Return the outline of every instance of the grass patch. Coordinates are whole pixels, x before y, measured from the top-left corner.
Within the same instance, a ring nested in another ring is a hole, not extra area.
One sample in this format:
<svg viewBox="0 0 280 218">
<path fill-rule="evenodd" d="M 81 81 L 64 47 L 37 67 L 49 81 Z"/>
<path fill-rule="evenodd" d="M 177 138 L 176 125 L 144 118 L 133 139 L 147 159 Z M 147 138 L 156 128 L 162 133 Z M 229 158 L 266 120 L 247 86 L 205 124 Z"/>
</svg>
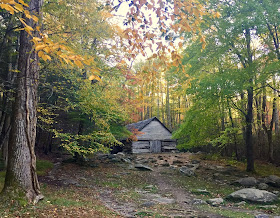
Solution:
<svg viewBox="0 0 280 218">
<path fill-rule="evenodd" d="M 227 184 L 222 184 L 218 185 L 207 180 L 201 177 L 188 177 L 184 176 L 177 174 L 179 175 L 174 176 L 173 179 L 178 185 L 186 189 L 186 190 L 190 190 L 193 194 L 195 194 L 198 196 L 202 199 L 209 199 L 209 197 L 214 197 L 212 198 L 220 197 L 224 197 L 235 191 L 236 191 L 237 187 L 230 186 Z M 197 190 L 199 189 L 204 190 L 206 189 L 209 193 L 210 194 L 203 193 L 199 193 L 202 192 Z"/>
<path fill-rule="evenodd" d="M 153 212 L 141 211 L 137 213 L 136 216 L 141 217 L 153 217 L 154 215 L 154 213 Z"/>
<path fill-rule="evenodd" d="M 244 212 L 235 211 L 228 209 L 216 207 L 214 207 L 207 205 L 202 205 L 198 206 L 199 209 L 204 211 L 208 211 L 209 212 L 218 214 L 226 217 L 233 218 L 251 218 L 255 217 L 254 215 Z"/>
<path fill-rule="evenodd" d="M 46 174 L 47 172 L 53 168 L 53 163 L 47 160 L 37 160 L 36 163 L 37 175 L 41 176 Z"/>
<path fill-rule="evenodd" d="M 255 166 L 256 172 L 258 175 L 263 177 L 271 175 L 276 175 L 280 177 L 280 168 L 270 163 L 256 162 Z"/>
</svg>

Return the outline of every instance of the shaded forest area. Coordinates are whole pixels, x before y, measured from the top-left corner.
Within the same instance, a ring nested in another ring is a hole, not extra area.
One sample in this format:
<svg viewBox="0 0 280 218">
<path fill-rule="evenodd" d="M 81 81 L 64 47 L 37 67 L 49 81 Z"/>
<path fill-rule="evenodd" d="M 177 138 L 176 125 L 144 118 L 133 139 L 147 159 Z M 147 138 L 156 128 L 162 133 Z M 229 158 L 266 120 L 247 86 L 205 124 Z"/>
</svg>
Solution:
<svg viewBox="0 0 280 218">
<path fill-rule="evenodd" d="M 279 46 L 280 4 L 278 0 L 226 1 L 163 1 L 101 2 L 90 0 L 44 1 L 31 0 L 28 4 L 21 0 L 17 1 L 1 0 L 0 19 L 0 144 L 1 156 L 7 170 L 5 187 L 6 191 L 15 184 L 24 190 L 33 190 L 29 199 L 35 201 L 40 199 L 40 190 L 36 174 L 36 160 L 34 148 L 37 154 L 46 154 L 61 152 L 68 152 L 75 156 L 85 156 L 99 152 L 109 152 L 110 147 L 122 144 L 118 141 L 131 135 L 124 126 L 129 123 L 157 116 L 167 127 L 174 131 L 173 137 L 178 139 L 178 148 L 183 151 L 191 149 L 216 153 L 240 160 L 247 160 L 247 171 L 254 171 L 254 160 L 257 159 L 279 164 L 280 147 L 279 118 L 279 65 L 280 53 Z M 117 13 L 124 4 L 129 8 L 120 23 L 117 19 L 121 16 Z M 26 173 L 25 179 L 20 177 Z"/>
</svg>

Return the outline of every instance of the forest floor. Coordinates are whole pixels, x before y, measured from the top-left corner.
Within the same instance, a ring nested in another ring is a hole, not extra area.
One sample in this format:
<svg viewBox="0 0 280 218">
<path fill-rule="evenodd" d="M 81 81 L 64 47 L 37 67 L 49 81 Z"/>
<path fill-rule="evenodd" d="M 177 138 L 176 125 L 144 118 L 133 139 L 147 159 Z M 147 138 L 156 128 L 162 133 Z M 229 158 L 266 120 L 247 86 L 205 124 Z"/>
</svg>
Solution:
<svg viewBox="0 0 280 218">
<path fill-rule="evenodd" d="M 257 174 L 249 175 L 244 171 L 244 164 L 226 160 L 207 160 L 204 155 L 198 155 L 187 153 L 179 153 L 175 154 L 155 154 L 126 156 L 122 159 L 131 161 L 122 162 L 114 158 L 93 158 L 84 165 L 77 164 L 70 161 L 55 162 L 52 168 L 38 175 L 41 188 L 45 198 L 36 205 L 30 206 L 13 206 L 0 210 L 0 217 L 119 217 L 243 217 L 254 217 L 261 214 L 266 214 L 266 217 L 274 217 L 280 214 L 280 201 L 271 205 L 263 205 L 244 202 L 243 203 L 226 201 L 221 204 L 213 206 L 206 204 L 194 204 L 194 199 L 206 200 L 212 198 L 225 197 L 232 192 L 241 188 L 230 184 L 236 180 L 248 176 L 261 177 L 273 174 L 280 176 L 280 169 L 266 164 L 257 164 Z M 185 165 L 193 160 L 198 161 L 199 165 L 194 176 L 189 177 L 179 172 L 180 165 Z M 134 167 L 135 162 L 144 164 L 152 168 L 152 171 L 139 170 Z M 3 173 L 0 172 L 0 186 L 3 185 Z"/>
</svg>

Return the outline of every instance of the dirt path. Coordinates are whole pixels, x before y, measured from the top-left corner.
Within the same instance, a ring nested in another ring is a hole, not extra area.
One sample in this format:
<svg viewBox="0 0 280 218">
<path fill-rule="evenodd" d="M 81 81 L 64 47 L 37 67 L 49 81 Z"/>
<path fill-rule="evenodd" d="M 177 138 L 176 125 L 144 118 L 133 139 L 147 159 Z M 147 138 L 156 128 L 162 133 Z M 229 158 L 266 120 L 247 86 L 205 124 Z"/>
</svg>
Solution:
<svg viewBox="0 0 280 218">
<path fill-rule="evenodd" d="M 212 214 L 206 213 L 202 211 L 200 211 L 191 204 L 192 200 L 196 197 L 194 195 L 182 188 L 177 186 L 171 179 L 172 175 L 161 174 L 164 172 L 165 174 L 166 170 L 167 169 L 161 168 L 157 168 L 151 175 L 151 177 L 155 184 L 159 189 L 159 191 L 162 195 L 166 195 L 171 196 L 175 199 L 175 203 L 173 208 L 170 210 L 171 214 L 171 217 L 209 217 L 214 218 L 223 217 L 223 216 Z"/>
</svg>

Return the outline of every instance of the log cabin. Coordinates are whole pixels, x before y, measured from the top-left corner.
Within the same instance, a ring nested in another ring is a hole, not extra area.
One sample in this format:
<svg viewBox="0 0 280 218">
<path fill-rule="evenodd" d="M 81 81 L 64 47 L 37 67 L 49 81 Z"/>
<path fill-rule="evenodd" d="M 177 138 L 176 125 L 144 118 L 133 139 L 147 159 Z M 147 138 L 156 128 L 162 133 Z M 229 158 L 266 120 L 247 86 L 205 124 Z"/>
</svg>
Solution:
<svg viewBox="0 0 280 218">
<path fill-rule="evenodd" d="M 172 132 L 156 117 L 148 119 L 135 123 L 129 124 L 125 127 L 131 132 L 135 132 L 136 129 L 140 133 L 136 135 L 137 140 L 133 141 L 125 141 L 124 151 L 131 153 L 153 153 L 170 152 L 176 150 L 176 140 L 172 139 Z"/>
</svg>

